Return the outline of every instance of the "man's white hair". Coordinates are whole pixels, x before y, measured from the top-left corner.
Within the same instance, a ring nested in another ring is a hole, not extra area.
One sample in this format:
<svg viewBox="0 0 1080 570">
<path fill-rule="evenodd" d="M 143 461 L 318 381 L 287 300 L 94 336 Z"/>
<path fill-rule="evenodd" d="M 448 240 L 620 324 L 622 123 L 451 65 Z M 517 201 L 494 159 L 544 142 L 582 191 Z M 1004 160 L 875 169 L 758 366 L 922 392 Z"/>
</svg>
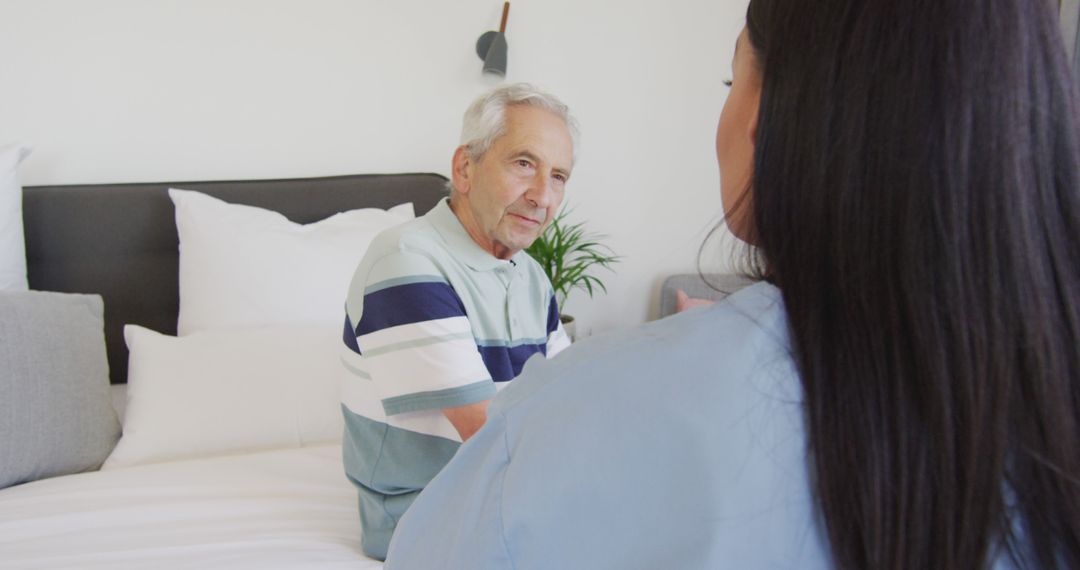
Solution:
<svg viewBox="0 0 1080 570">
<path fill-rule="evenodd" d="M 554 96 L 526 83 L 516 83 L 495 89 L 479 97 L 469 106 L 464 115 L 460 144 L 466 147 L 469 157 L 474 161 L 480 161 L 497 138 L 505 134 L 507 127 L 506 112 L 507 106 L 526 105 L 542 108 L 561 118 L 569 130 L 573 146 L 573 159 L 576 160 L 579 134 L 577 123 L 566 104 Z M 453 192 L 452 181 L 447 187 Z"/>
</svg>

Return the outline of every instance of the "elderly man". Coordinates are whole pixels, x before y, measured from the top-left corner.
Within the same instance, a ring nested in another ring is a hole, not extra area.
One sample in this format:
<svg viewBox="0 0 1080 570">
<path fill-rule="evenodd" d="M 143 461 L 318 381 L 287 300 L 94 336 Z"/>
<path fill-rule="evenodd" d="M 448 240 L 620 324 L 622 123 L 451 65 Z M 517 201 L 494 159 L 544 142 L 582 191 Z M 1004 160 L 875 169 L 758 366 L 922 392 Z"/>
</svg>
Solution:
<svg viewBox="0 0 1080 570">
<path fill-rule="evenodd" d="M 450 197 L 422 217 L 377 236 L 355 273 L 346 304 L 344 362 L 350 373 L 342 392 L 346 428 L 344 454 L 346 473 L 358 489 L 364 553 L 383 560 L 395 526 L 415 497 L 452 457 L 459 446 L 485 423 L 487 404 L 500 388 L 519 374 L 526 360 L 536 354 L 552 356 L 570 343 L 560 325 L 552 288 L 541 267 L 522 250 L 531 245 L 557 213 L 573 166 L 575 126 L 566 106 L 554 97 L 522 83 L 497 89 L 477 99 L 465 113 L 461 144 L 453 155 Z"/>
</svg>

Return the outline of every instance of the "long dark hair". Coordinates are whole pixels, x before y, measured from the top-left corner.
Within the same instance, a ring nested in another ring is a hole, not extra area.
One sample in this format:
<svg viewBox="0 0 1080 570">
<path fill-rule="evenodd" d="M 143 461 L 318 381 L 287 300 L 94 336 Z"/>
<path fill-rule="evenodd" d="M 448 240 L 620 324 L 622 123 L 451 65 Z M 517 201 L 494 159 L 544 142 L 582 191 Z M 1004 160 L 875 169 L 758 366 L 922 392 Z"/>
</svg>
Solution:
<svg viewBox="0 0 1080 570">
<path fill-rule="evenodd" d="M 751 191 L 756 235 L 772 281 L 781 289 L 789 317 L 793 349 L 804 390 L 813 486 L 837 568 L 975 569 L 1003 555 L 1023 567 L 1080 568 L 1080 109 L 1058 29 L 1055 3 L 1045 0 L 953 0 L 863 1 L 751 0 L 747 30 L 764 77 Z"/>
</svg>

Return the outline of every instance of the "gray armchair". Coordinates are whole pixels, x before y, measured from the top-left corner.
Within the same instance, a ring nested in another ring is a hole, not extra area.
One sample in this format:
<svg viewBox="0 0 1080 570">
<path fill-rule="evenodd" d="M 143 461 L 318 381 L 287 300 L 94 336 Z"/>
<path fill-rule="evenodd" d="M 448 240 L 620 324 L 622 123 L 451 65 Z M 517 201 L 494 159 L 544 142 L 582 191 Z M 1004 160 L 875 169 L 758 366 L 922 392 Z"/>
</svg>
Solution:
<svg viewBox="0 0 1080 570">
<path fill-rule="evenodd" d="M 676 291 L 682 290 L 691 298 L 719 300 L 740 289 L 754 283 L 754 281 L 742 275 L 730 274 L 706 274 L 704 280 L 700 274 L 678 274 L 667 277 L 662 286 L 660 300 L 660 318 L 676 313 Z"/>
</svg>

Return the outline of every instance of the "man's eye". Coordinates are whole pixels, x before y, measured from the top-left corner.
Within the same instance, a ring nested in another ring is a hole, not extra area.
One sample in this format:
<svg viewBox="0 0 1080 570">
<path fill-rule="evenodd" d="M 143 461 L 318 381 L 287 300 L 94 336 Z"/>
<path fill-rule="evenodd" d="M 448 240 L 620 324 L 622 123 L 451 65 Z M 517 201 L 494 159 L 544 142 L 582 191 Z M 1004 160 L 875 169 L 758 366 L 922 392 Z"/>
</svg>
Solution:
<svg viewBox="0 0 1080 570">
<path fill-rule="evenodd" d="M 726 87 L 730 87 L 734 84 L 733 83 L 732 79 L 725 79 L 721 81 Z"/>
<path fill-rule="evenodd" d="M 531 165 L 528 161 L 523 159 L 519 159 L 517 162 L 517 165 L 524 168 L 531 166 Z"/>
</svg>

